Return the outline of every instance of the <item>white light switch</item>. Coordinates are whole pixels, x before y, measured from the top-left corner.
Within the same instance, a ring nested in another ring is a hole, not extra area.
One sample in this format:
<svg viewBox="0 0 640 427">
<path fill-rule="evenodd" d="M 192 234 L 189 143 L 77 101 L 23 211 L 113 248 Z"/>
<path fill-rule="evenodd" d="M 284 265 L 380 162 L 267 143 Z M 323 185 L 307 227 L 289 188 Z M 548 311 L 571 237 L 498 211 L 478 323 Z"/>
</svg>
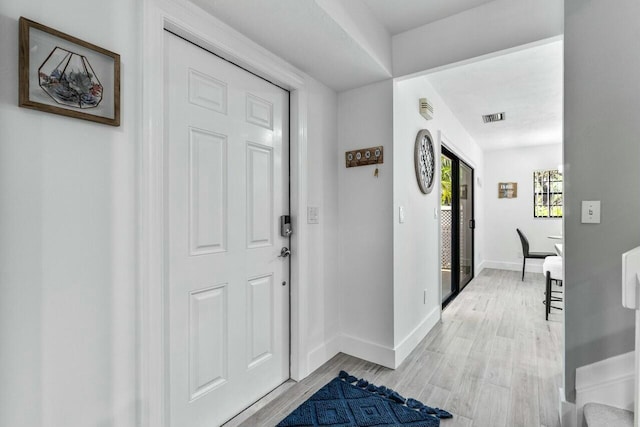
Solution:
<svg viewBox="0 0 640 427">
<path fill-rule="evenodd" d="M 400 206 L 399 209 L 399 223 L 401 223 L 401 224 L 405 222 L 405 210 L 403 206 Z"/>
<path fill-rule="evenodd" d="M 310 224 L 319 224 L 319 207 L 314 207 L 308 206 L 307 211 L 307 223 Z"/>
<path fill-rule="evenodd" d="M 600 201 L 582 201 L 581 218 L 581 223 L 600 223 Z"/>
</svg>

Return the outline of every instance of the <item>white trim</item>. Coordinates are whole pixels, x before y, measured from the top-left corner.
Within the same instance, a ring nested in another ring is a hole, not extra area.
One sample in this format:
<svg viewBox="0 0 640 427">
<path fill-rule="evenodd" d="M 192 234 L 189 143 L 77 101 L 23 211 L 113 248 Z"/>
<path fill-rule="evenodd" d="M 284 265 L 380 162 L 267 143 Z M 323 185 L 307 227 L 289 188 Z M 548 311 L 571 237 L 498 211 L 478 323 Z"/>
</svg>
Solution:
<svg viewBox="0 0 640 427">
<path fill-rule="evenodd" d="M 478 62 L 483 61 L 524 50 L 539 46 L 541 46 L 555 42 L 564 40 L 564 34 L 555 36 L 516 46 L 477 56 L 459 61 L 446 64 L 429 69 L 395 77 L 395 80 L 402 81 L 415 78 L 420 77 L 454 68 L 460 67 Z"/>
<path fill-rule="evenodd" d="M 487 267 L 486 260 L 485 262 L 484 260 L 479 263 L 477 268 L 478 270 L 475 274 L 475 276 L 477 276 L 486 268 L 490 268 L 488 267 Z"/>
<path fill-rule="evenodd" d="M 427 335 L 432 329 L 441 319 L 441 304 L 438 304 L 423 320 L 420 324 L 397 345 L 394 350 L 395 354 L 395 367 L 397 368 L 405 359 Z"/>
<path fill-rule="evenodd" d="M 500 261 L 484 260 L 481 264 L 481 268 L 484 269 L 486 268 L 491 269 L 507 270 L 512 271 L 522 271 L 522 262 L 508 262 Z M 525 272 L 532 273 L 537 273 L 542 274 L 542 261 L 534 259 L 528 259 L 525 268 Z"/>
<path fill-rule="evenodd" d="M 319 367 L 334 356 L 340 352 L 372 362 L 395 370 L 426 336 L 431 330 L 441 319 L 441 307 L 439 304 L 438 307 L 434 308 L 413 331 L 406 336 L 394 349 L 344 334 L 338 335 L 334 337 L 309 352 L 309 371 L 311 372 Z"/>
<path fill-rule="evenodd" d="M 576 410 L 575 404 L 570 402 L 566 401 L 565 393 L 563 388 L 559 388 L 559 414 L 558 412 L 561 427 L 578 427 L 577 423 Z"/>
<path fill-rule="evenodd" d="M 340 346 L 341 352 L 365 360 L 384 366 L 388 368 L 395 369 L 395 353 L 394 349 L 347 335 L 342 334 L 340 338 L 341 345 Z"/>
<path fill-rule="evenodd" d="M 291 340 L 290 377 L 297 381 L 306 377 L 310 372 L 307 361 L 307 333 L 309 329 L 307 323 L 308 294 L 307 290 L 308 278 L 308 245 L 307 241 L 308 227 L 305 217 L 307 202 L 307 111 L 308 101 L 306 89 L 303 87 L 291 92 L 290 119 L 290 183 L 291 187 L 290 200 L 290 208 L 293 228 L 294 232 L 291 238 L 291 306 L 290 332 Z"/>
<path fill-rule="evenodd" d="M 308 359 L 308 367 L 310 372 L 313 372 L 340 352 L 340 343 L 341 337 L 337 335 L 310 351 Z"/>
<path fill-rule="evenodd" d="M 443 135 L 441 130 L 438 130 L 437 150 L 436 157 L 438 166 L 437 170 L 438 182 L 436 183 L 437 191 L 437 200 L 442 200 L 442 145 Z M 438 231 L 437 235 L 438 245 L 438 254 L 440 269 L 442 266 L 442 261 L 441 261 L 443 249 L 442 228 L 442 204 L 439 202 L 439 207 L 435 208 L 437 212 L 437 216 L 436 220 L 438 224 Z M 441 272 L 437 274 L 438 280 L 438 306 L 440 313 L 440 319 L 442 314 L 442 303 L 443 299 L 442 284 L 442 275 Z M 394 87 L 398 84 L 396 83 Z"/>
<path fill-rule="evenodd" d="M 576 378 L 575 382 L 576 388 L 576 415 L 577 425 L 581 425 L 583 414 L 583 408 L 586 403 L 598 403 L 629 410 L 633 410 L 634 406 L 635 372 L 635 352 L 633 351 L 593 363 L 576 369 Z"/>
<path fill-rule="evenodd" d="M 456 144 L 452 142 L 442 130 L 438 130 L 438 136 L 440 147 L 445 146 L 448 150 L 453 152 L 456 156 L 474 169 L 474 173 L 478 169 L 476 161 L 471 159 L 463 149 Z M 475 182 L 474 187 L 475 189 Z"/>
<path fill-rule="evenodd" d="M 290 125 L 291 181 L 291 198 L 290 213 L 297 228 L 291 240 L 293 255 L 291 259 L 291 377 L 298 380 L 308 375 L 306 340 L 307 322 L 306 316 L 308 264 L 305 221 L 295 221 L 301 218 L 306 206 L 307 160 L 307 99 L 306 76 L 290 65 L 186 0 L 144 0 L 143 21 L 143 126 L 139 169 L 139 222 L 140 226 L 139 245 L 140 264 L 139 269 L 139 339 L 138 393 L 140 397 L 139 425 L 143 427 L 166 427 L 169 419 L 168 394 L 168 369 L 165 357 L 167 341 L 165 296 L 166 284 L 165 276 L 166 272 L 164 238 L 166 234 L 164 125 L 164 97 L 162 91 L 164 79 L 164 30 L 167 29 L 291 91 Z"/>
</svg>

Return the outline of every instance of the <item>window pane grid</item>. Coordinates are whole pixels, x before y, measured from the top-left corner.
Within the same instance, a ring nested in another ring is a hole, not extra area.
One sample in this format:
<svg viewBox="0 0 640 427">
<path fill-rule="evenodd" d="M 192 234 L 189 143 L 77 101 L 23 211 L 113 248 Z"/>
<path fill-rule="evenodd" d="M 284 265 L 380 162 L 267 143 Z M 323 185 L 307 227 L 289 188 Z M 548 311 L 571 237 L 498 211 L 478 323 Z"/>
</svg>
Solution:
<svg viewBox="0 0 640 427">
<path fill-rule="evenodd" d="M 563 187 L 562 174 L 557 170 L 547 170 L 545 171 L 537 171 L 533 173 L 534 205 L 534 218 L 562 218 L 563 214 Z"/>
</svg>

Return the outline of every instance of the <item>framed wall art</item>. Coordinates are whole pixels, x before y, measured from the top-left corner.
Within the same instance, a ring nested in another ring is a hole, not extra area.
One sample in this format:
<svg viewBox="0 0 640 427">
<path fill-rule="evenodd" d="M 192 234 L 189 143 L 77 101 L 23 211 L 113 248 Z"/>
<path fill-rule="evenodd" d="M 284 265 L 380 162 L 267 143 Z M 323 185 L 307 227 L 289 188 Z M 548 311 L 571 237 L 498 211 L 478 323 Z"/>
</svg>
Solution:
<svg viewBox="0 0 640 427">
<path fill-rule="evenodd" d="M 19 23 L 19 106 L 115 126 L 120 126 L 120 55 L 25 18 L 21 16 Z"/>
<path fill-rule="evenodd" d="M 517 182 L 498 182 L 498 198 L 517 198 Z"/>
</svg>

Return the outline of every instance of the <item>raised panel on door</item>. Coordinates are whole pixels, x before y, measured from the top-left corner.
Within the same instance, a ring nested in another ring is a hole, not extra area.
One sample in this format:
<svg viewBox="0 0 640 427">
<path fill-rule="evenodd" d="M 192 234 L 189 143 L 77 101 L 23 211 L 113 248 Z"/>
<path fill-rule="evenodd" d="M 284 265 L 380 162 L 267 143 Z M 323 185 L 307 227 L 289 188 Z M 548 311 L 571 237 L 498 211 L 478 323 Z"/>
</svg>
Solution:
<svg viewBox="0 0 640 427">
<path fill-rule="evenodd" d="M 228 197 L 227 176 L 227 136 L 200 129 L 190 128 L 189 132 L 190 154 L 189 170 L 190 180 L 190 221 L 191 255 L 209 254 L 226 250 Z"/>
<path fill-rule="evenodd" d="M 273 176 L 272 172 L 273 166 L 273 149 L 250 142 L 247 145 L 247 232 L 248 240 L 247 244 L 249 248 L 268 246 L 272 244 L 274 218 L 273 213 Z"/>
<path fill-rule="evenodd" d="M 249 328 L 248 333 L 248 368 L 251 369 L 270 358 L 273 352 L 274 325 L 273 300 L 274 287 L 273 275 L 266 275 L 268 276 L 253 278 L 248 281 L 247 304 L 247 309 L 248 319 L 247 324 Z"/>
<path fill-rule="evenodd" d="M 270 130 L 273 130 L 273 123 L 274 115 L 272 103 L 257 96 L 252 94 L 246 94 L 246 118 L 247 122 L 263 127 Z"/>
<path fill-rule="evenodd" d="M 189 366 L 190 399 L 194 400 L 225 383 L 228 376 L 228 356 L 227 295 L 227 284 L 216 287 L 197 291 L 190 293 L 189 310 Z"/>
<path fill-rule="evenodd" d="M 223 114 L 227 114 L 227 84 L 197 70 L 189 69 L 189 81 L 188 86 L 189 96 L 189 100 L 192 104 L 218 112 Z"/>
</svg>

